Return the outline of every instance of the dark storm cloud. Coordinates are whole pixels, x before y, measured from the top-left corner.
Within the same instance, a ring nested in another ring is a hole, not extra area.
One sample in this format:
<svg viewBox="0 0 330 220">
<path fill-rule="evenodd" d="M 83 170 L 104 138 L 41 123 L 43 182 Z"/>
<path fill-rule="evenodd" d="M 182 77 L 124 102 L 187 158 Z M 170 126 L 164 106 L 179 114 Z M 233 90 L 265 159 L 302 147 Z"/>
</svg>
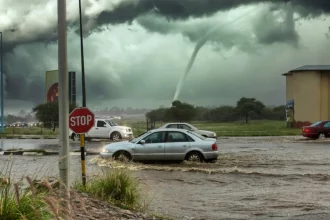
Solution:
<svg viewBox="0 0 330 220">
<path fill-rule="evenodd" d="M 141 16 L 151 12 L 156 15 L 165 17 L 169 23 L 175 20 L 183 20 L 194 17 L 199 17 L 210 16 L 219 11 L 224 11 L 235 8 L 239 6 L 260 3 L 271 3 L 275 4 L 289 2 L 285 0 L 179 0 L 123 0 L 113 8 L 104 9 L 94 17 L 89 17 L 85 12 L 84 17 L 85 30 L 91 32 L 102 31 L 102 27 L 110 24 L 129 23 Z M 12 99 L 31 100 L 38 102 L 44 99 L 43 89 L 44 81 L 40 74 L 46 71 L 42 68 L 37 68 L 38 76 L 36 72 L 36 68 L 31 68 L 32 65 L 39 65 L 42 60 L 42 56 L 37 56 L 41 59 L 33 59 L 28 56 L 34 56 L 39 53 L 38 48 L 26 55 L 25 59 L 19 60 L 12 55 L 15 47 L 22 44 L 31 45 L 36 45 L 36 43 L 42 43 L 46 44 L 56 43 L 57 37 L 56 21 L 50 22 L 48 27 L 44 26 L 38 28 L 38 31 L 33 31 L 32 27 L 29 33 L 20 29 L 20 19 L 9 28 L 0 30 L 4 33 L 4 47 L 5 59 L 4 72 L 5 76 L 7 97 Z M 277 42 L 282 42 L 295 43 L 299 38 L 294 27 L 293 18 L 289 15 L 284 18 L 285 28 L 279 24 L 275 23 L 273 17 L 268 17 L 259 21 L 256 25 L 254 30 L 259 43 L 266 44 L 271 44 Z M 330 7 L 329 0 L 293 0 L 292 3 L 295 11 L 304 17 L 313 16 L 317 16 L 321 14 L 330 12 Z M 122 93 L 118 92 L 122 89 L 118 85 L 110 84 L 103 80 L 95 78 L 91 75 L 89 85 L 91 85 L 89 94 L 94 97 L 100 97 L 100 94 L 107 94 L 109 98 L 116 97 L 120 97 Z M 197 41 L 200 36 L 200 32 L 205 32 L 208 27 L 194 32 L 190 31 L 182 32 L 193 41 Z M 235 44 L 233 40 L 236 33 L 228 33 L 222 36 L 227 36 L 227 39 L 222 39 L 225 45 L 229 47 Z M 77 16 L 68 23 L 70 28 L 77 30 L 78 24 Z M 27 9 L 21 16 L 23 17 L 34 13 L 34 9 Z M 156 31 L 161 33 L 166 34 L 172 30 L 162 27 L 165 29 Z M 21 68 L 12 68 L 13 65 L 19 65 Z M 58 59 L 55 54 L 52 59 Z M 151 30 L 150 26 L 144 25 Z M 155 26 L 156 29 L 162 26 Z M 88 21 L 93 20 L 92 24 Z"/>
<path fill-rule="evenodd" d="M 291 2 L 295 6 L 300 7 L 300 11 L 304 16 L 313 15 L 317 15 L 324 12 L 330 12 L 330 5 L 328 0 L 256 0 L 136 0 L 132 1 L 123 1 L 116 6 L 113 11 L 103 11 L 96 20 L 99 25 L 114 23 L 132 22 L 137 17 L 147 12 L 154 11 L 161 15 L 165 16 L 169 19 L 186 19 L 192 17 L 196 17 L 209 16 L 219 11 L 229 10 L 230 9 L 245 5 L 261 3 L 272 3 L 274 4 Z"/>
</svg>

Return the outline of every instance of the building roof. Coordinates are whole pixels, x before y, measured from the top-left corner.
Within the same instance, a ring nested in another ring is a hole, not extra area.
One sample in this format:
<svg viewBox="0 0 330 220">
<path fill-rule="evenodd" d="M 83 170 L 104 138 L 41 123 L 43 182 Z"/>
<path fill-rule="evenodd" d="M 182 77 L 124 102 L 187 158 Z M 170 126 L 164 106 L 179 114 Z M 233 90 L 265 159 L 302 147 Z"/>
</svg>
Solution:
<svg viewBox="0 0 330 220">
<path fill-rule="evenodd" d="M 289 71 L 287 73 L 281 74 L 284 75 L 290 75 L 294 72 L 307 71 L 330 71 L 330 65 L 306 65 Z"/>
</svg>

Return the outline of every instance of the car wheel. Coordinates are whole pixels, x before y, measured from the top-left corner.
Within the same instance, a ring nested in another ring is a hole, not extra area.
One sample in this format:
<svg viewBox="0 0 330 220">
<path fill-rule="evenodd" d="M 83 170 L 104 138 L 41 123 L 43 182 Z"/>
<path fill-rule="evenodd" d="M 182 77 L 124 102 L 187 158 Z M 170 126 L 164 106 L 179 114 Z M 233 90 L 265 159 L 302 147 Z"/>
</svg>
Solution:
<svg viewBox="0 0 330 220">
<path fill-rule="evenodd" d="M 320 133 L 319 135 L 319 139 L 325 139 L 326 137 L 327 136 L 323 133 Z"/>
<path fill-rule="evenodd" d="M 124 151 L 120 151 L 118 152 L 113 156 L 114 160 L 117 160 L 123 162 L 127 162 L 132 160 L 132 158 L 130 154 L 128 152 Z"/>
<path fill-rule="evenodd" d="M 110 139 L 113 141 L 117 141 L 121 139 L 122 139 L 121 134 L 119 132 L 115 132 L 111 134 Z"/>
<path fill-rule="evenodd" d="M 202 162 L 204 159 L 202 154 L 196 151 L 195 151 L 188 153 L 186 157 L 187 162 L 188 161 L 195 162 Z"/>
</svg>

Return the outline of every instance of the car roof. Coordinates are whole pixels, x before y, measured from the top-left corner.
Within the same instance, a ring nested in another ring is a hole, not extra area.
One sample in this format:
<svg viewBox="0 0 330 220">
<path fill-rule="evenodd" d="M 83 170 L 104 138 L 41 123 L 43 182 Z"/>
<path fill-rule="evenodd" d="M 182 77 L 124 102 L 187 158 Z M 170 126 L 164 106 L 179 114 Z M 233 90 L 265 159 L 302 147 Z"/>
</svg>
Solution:
<svg viewBox="0 0 330 220">
<path fill-rule="evenodd" d="M 153 132 L 156 131 L 181 131 L 179 132 L 185 131 L 185 129 L 171 128 L 159 128 L 155 129 L 149 130 Z"/>
<path fill-rule="evenodd" d="M 171 124 L 189 124 L 185 122 L 170 122 L 172 123 L 167 123 L 164 125 Z"/>
</svg>

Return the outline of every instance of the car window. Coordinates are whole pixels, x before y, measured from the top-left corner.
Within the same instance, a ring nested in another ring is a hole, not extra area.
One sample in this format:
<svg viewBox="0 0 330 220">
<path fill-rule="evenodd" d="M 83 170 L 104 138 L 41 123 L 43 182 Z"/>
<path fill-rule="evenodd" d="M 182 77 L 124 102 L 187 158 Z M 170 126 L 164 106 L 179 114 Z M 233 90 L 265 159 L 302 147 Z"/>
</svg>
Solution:
<svg viewBox="0 0 330 220">
<path fill-rule="evenodd" d="M 189 130 L 192 128 L 189 126 L 184 124 L 180 124 L 177 126 L 181 129 Z"/>
<path fill-rule="evenodd" d="M 203 136 L 202 136 L 199 134 L 195 132 L 189 131 L 188 132 L 188 133 L 193 135 L 203 140 L 207 138 Z"/>
<path fill-rule="evenodd" d="M 102 121 L 97 121 L 97 127 L 106 127 L 106 122 Z"/>
<path fill-rule="evenodd" d="M 311 125 L 309 125 L 313 127 L 317 126 L 322 123 L 322 121 L 318 121 L 320 122 L 317 122 Z"/>
<path fill-rule="evenodd" d="M 146 135 L 151 132 L 149 131 L 145 131 L 147 132 L 144 132 L 139 135 L 130 141 L 132 143 L 137 143 L 140 139 L 141 137 Z"/>
<path fill-rule="evenodd" d="M 157 143 L 162 143 L 164 142 L 165 132 L 157 132 L 153 133 L 142 139 L 144 140 L 146 144 Z"/>
<path fill-rule="evenodd" d="M 168 132 L 167 142 L 188 142 L 189 140 L 186 134 L 185 134 L 181 132 L 177 132 L 171 131 L 172 132 Z"/>
<path fill-rule="evenodd" d="M 171 124 L 166 127 L 168 128 L 178 128 L 177 124 Z"/>
<path fill-rule="evenodd" d="M 329 128 L 330 128 L 330 122 L 327 122 L 324 126 L 324 127 Z"/>
<path fill-rule="evenodd" d="M 195 140 L 188 135 L 186 135 L 188 139 L 189 142 L 195 142 Z"/>
<path fill-rule="evenodd" d="M 115 126 L 119 126 L 113 121 L 109 120 L 105 120 L 111 127 Z"/>
</svg>

